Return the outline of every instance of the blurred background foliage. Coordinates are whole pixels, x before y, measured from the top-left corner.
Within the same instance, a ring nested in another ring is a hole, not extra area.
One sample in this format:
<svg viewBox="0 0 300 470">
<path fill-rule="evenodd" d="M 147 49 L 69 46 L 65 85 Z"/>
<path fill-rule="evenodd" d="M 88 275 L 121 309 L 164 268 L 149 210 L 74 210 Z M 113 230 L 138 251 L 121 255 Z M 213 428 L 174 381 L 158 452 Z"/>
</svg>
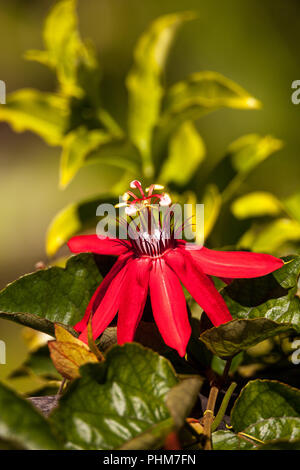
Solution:
<svg viewBox="0 0 300 470">
<path fill-rule="evenodd" d="M 263 200 L 269 216 L 282 216 L 282 203 L 299 189 L 300 164 L 298 157 L 298 140 L 299 110 L 291 101 L 291 82 L 298 78 L 300 60 L 297 48 L 299 31 L 300 6 L 297 0 L 290 1 L 284 4 L 278 0 L 261 2 L 231 0 L 227 2 L 186 0 L 184 4 L 178 0 L 147 1 L 127 0 L 79 0 L 78 10 L 81 36 L 93 40 L 101 68 L 103 105 L 122 127 L 126 128 L 127 112 L 127 93 L 124 82 L 132 63 L 132 52 L 138 38 L 153 20 L 161 15 L 183 10 L 196 11 L 198 18 L 182 26 L 171 50 L 163 80 L 167 87 L 193 73 L 205 70 L 213 70 L 233 80 L 263 103 L 262 109 L 248 111 L 228 108 L 205 116 L 195 124 L 205 143 L 207 155 L 200 172 L 206 175 L 222 157 L 231 143 L 246 134 L 272 135 L 284 142 L 283 148 L 256 168 L 242 185 L 240 195 L 262 190 L 259 201 Z M 1 248 L 0 287 L 24 273 L 32 271 L 37 260 L 45 260 L 45 234 L 50 221 L 61 208 L 71 202 L 108 192 L 120 179 L 123 171 L 104 164 L 84 167 L 64 191 L 58 190 L 58 171 L 60 152 L 59 147 L 49 147 L 37 136 L 29 132 L 16 135 L 6 123 L 1 123 L 0 178 L 2 195 L 1 206 L 2 221 L 0 235 Z M 49 0 L 37 1 L 11 0 L 2 5 L 0 19 L 2 41 L 0 79 L 6 82 L 8 94 L 20 88 L 36 88 L 43 91 L 54 91 L 56 87 L 55 75 L 43 65 L 23 60 L 26 50 L 43 49 L 41 34 L 44 20 L 53 2 Z M 26 347 L 21 337 L 20 327 L 1 320 L 1 338 L 7 343 L 7 365 L 0 365 L 0 377 L 4 377 L 23 360 Z M 230 244 L 238 238 L 239 230 L 232 223 L 229 228 L 221 219 L 219 231 L 224 232 L 223 242 Z M 246 206 L 257 207 L 257 193 L 252 201 L 237 201 L 233 208 L 234 214 L 242 220 Z M 17 386 L 24 390 L 33 385 L 31 380 L 20 380 Z M 281 234 L 286 222 L 275 221 L 275 233 Z M 255 240 L 256 234 L 250 233 L 242 243 L 251 245 L 251 235 Z M 292 201 L 289 207 L 298 208 L 297 201 Z M 267 251 L 267 247 L 263 243 L 256 248 Z M 211 243 L 218 246 L 220 241 L 215 237 Z M 272 193 L 276 198 L 269 197 L 266 192 Z"/>
</svg>

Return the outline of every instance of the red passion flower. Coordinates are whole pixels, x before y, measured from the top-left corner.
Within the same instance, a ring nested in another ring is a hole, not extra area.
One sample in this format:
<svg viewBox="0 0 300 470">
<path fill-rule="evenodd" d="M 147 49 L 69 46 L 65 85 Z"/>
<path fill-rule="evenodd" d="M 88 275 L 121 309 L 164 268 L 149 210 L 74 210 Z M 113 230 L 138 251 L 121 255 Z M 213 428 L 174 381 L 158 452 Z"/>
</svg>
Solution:
<svg viewBox="0 0 300 470">
<path fill-rule="evenodd" d="M 191 332 L 185 298 L 181 283 L 206 313 L 215 326 L 228 322 L 232 317 L 224 300 L 215 287 L 210 277 L 215 276 L 226 279 L 259 277 L 270 273 L 278 269 L 283 265 L 283 261 L 270 255 L 235 251 L 217 251 L 175 238 L 177 230 L 173 228 L 167 236 L 164 224 L 160 219 L 154 230 L 144 230 L 143 226 L 136 227 L 134 236 L 124 239 L 93 235 L 75 236 L 69 240 L 68 245 L 72 253 L 91 252 L 98 254 L 118 256 L 117 260 L 92 297 L 82 320 L 73 327 L 80 333 L 79 339 L 87 343 L 87 326 L 91 314 L 94 339 L 98 337 L 108 326 L 118 312 L 117 331 L 118 344 L 133 341 L 136 329 L 142 316 L 148 293 L 150 294 L 153 316 L 162 337 L 167 345 L 177 350 L 180 356 L 184 356 Z M 124 202 L 116 206 L 125 206 L 125 212 L 131 219 L 134 214 L 146 212 L 146 217 L 151 217 L 154 200 L 158 205 L 169 207 L 172 201 L 167 193 L 156 194 L 156 190 L 164 189 L 159 185 L 152 185 L 144 192 L 140 182 L 135 180 L 130 185 L 131 189 L 136 189 L 141 193 L 137 196 L 133 191 L 128 191 L 123 197 Z"/>
</svg>

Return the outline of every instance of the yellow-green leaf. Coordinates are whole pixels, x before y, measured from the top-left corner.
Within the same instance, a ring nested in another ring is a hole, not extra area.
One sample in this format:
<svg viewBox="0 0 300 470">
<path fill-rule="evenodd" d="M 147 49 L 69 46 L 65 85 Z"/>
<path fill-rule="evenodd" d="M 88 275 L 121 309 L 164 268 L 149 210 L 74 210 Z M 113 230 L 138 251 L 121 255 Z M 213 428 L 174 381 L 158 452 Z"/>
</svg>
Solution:
<svg viewBox="0 0 300 470">
<path fill-rule="evenodd" d="M 193 123 L 189 121 L 185 121 L 174 133 L 169 142 L 169 150 L 167 159 L 164 163 L 158 180 L 166 184 L 172 182 L 181 186 L 185 185 L 192 177 L 197 168 L 204 158 L 205 156 L 205 146 L 201 137 L 195 128 Z"/>
<path fill-rule="evenodd" d="M 89 350 L 88 346 L 80 340 L 75 337 L 60 325 L 56 324 L 55 327 L 55 331 L 56 341 L 50 341 L 48 344 L 51 358 L 56 369 L 62 376 L 70 380 L 80 377 L 79 368 L 83 365 L 89 363 L 96 363 L 98 360 L 95 354 Z"/>
<path fill-rule="evenodd" d="M 284 218 L 280 218 L 268 224 L 261 226 L 254 225 L 242 236 L 238 243 L 239 246 L 245 248 L 250 249 L 254 251 L 261 252 L 276 253 L 279 248 L 286 242 L 294 242 L 300 240 L 300 225 L 297 221 Z"/>
<path fill-rule="evenodd" d="M 206 71 L 193 74 L 185 80 L 177 83 L 170 88 L 166 95 L 164 111 L 162 118 L 162 122 L 175 118 L 180 120 L 193 119 L 199 118 L 203 114 L 224 107 L 243 109 L 256 109 L 261 106 L 260 102 L 252 96 L 244 89 L 231 80 L 216 72 Z"/>
<path fill-rule="evenodd" d="M 204 238 L 207 238 L 211 232 L 215 224 L 221 209 L 222 202 L 222 198 L 218 190 L 217 186 L 213 184 L 210 184 L 206 186 L 202 200 L 202 202 L 204 205 Z"/>
<path fill-rule="evenodd" d="M 67 122 L 68 114 L 68 104 L 66 99 L 58 95 L 39 91 L 31 89 L 23 89 L 10 94 L 7 98 L 7 104 L 0 107 L 0 121 L 5 121 L 9 123 L 16 132 L 22 132 L 28 130 L 34 132 L 43 138 L 48 144 L 55 145 L 61 144 Z"/>
<path fill-rule="evenodd" d="M 236 140 L 229 146 L 224 159 L 221 160 L 213 171 L 211 179 L 218 187 L 222 195 L 224 202 L 227 202 L 239 188 L 251 171 L 252 171 L 275 152 L 282 148 L 283 142 L 269 135 L 263 136 L 256 134 L 249 134 L 243 136 Z"/>
<path fill-rule="evenodd" d="M 85 163 L 87 155 L 98 147 L 110 141 L 111 137 L 108 133 L 101 130 L 89 130 L 82 126 L 67 134 L 63 142 L 63 150 L 61 158 L 60 171 L 60 186 L 63 188 L 68 185 L 78 171 Z"/>
<path fill-rule="evenodd" d="M 269 157 L 269 155 L 279 150 L 283 147 L 283 142 L 280 140 L 270 135 L 262 136 L 255 134 L 250 134 L 243 136 L 235 141 L 229 146 L 228 150 L 231 155 L 231 159 L 233 166 L 238 173 L 248 173 L 259 164 Z"/>
<path fill-rule="evenodd" d="M 166 60 L 168 52 L 176 31 L 181 23 L 194 18 L 194 14 L 185 11 L 184 13 L 172 14 L 160 17 L 153 22 L 139 40 L 134 52 L 134 63 L 127 78 L 127 86 L 129 94 L 129 112 L 128 121 L 130 138 L 140 151 L 143 156 L 146 176 L 151 176 L 153 170 L 150 153 L 152 133 L 160 112 L 160 108 L 163 91 L 161 83 L 161 76 Z"/>
<path fill-rule="evenodd" d="M 96 215 L 97 208 L 101 203 L 116 204 L 116 198 L 111 195 L 104 195 L 95 198 L 79 202 L 80 203 L 73 203 L 62 209 L 55 217 L 48 228 L 46 240 L 46 251 L 49 257 L 53 256 L 61 246 L 63 246 L 72 236 L 89 228 L 94 228 L 95 232 L 97 223 L 100 219 Z"/>
<path fill-rule="evenodd" d="M 231 205 L 231 209 L 234 215 L 239 219 L 243 219 L 251 217 L 270 216 L 275 216 L 279 214 L 282 210 L 282 205 L 278 199 L 270 193 L 261 191 L 256 191 L 258 192 L 253 192 L 236 199 Z"/>
<path fill-rule="evenodd" d="M 283 204 L 289 215 L 300 223 L 300 192 L 296 192 L 283 200 Z"/>
</svg>

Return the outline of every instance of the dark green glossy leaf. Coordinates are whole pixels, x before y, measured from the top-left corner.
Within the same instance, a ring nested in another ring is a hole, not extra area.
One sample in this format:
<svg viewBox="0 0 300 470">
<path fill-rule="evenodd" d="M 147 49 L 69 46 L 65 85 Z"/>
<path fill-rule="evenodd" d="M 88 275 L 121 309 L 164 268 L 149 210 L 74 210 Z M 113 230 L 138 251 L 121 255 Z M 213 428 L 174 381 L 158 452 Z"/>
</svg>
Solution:
<svg viewBox="0 0 300 470">
<path fill-rule="evenodd" d="M 53 433 L 49 424 L 41 414 L 26 400 L 22 398 L 13 391 L 9 389 L 0 383 L 0 440 L 5 443 L 6 448 L 15 448 L 33 450 L 53 450 L 57 449 L 61 446 Z M 0 448 L 2 447 L 0 443 Z"/>
<path fill-rule="evenodd" d="M 185 419 L 191 411 L 195 403 L 203 381 L 199 376 L 193 377 L 185 378 L 178 384 L 169 391 L 166 397 L 166 404 L 169 410 L 175 424 L 178 429 L 179 429 L 183 426 Z"/>
<path fill-rule="evenodd" d="M 244 431 L 238 434 L 228 431 L 218 431 L 213 434 L 213 444 L 214 450 L 250 450 L 261 446 L 261 443 L 271 441 L 280 439 L 286 439 L 290 442 L 294 441 L 300 438 L 300 418 L 290 417 L 279 417 L 275 418 L 270 418 L 262 420 L 245 428 Z"/>
<path fill-rule="evenodd" d="M 199 377 L 193 377 L 189 378 L 185 378 L 178 384 L 173 387 L 168 393 L 166 397 L 166 404 L 172 417 L 168 420 L 164 421 L 153 426 L 148 430 L 124 444 L 121 448 L 123 450 L 154 449 L 160 446 L 167 436 L 175 427 L 179 429 L 184 425 L 185 419 L 188 415 L 196 401 L 202 382 Z"/>
<path fill-rule="evenodd" d="M 293 441 L 286 440 L 282 439 L 283 440 L 278 440 L 270 442 L 257 448 L 257 450 L 284 450 L 291 451 L 300 450 L 300 439 Z"/>
<path fill-rule="evenodd" d="M 266 318 L 258 318 L 254 319 L 237 319 L 213 328 L 207 330 L 201 334 L 200 339 L 213 353 L 221 357 L 231 357 L 268 338 L 284 332 L 290 331 L 292 327 L 288 324 L 280 324 Z"/>
<path fill-rule="evenodd" d="M 233 317 L 249 319 L 265 317 L 278 323 L 289 323 L 295 330 L 300 330 L 300 299 L 295 294 L 297 290 L 297 280 L 299 276 L 300 268 L 300 256 L 285 258 L 286 264 L 280 269 L 269 275 L 253 279 L 236 280 L 222 290 L 222 294 Z"/>
<path fill-rule="evenodd" d="M 130 343 L 123 346 L 114 346 L 107 353 L 105 361 L 101 364 L 89 364 L 81 368 L 81 378 L 74 381 L 60 401 L 59 407 L 52 414 L 52 420 L 65 438 L 67 449 L 116 449 L 160 423 L 163 429 L 161 438 L 165 438 L 166 427 L 168 431 L 171 416 L 164 401 L 169 390 L 178 382 L 173 369 L 168 361 L 154 352 L 134 343 Z"/>
<path fill-rule="evenodd" d="M 96 230 L 96 225 L 100 218 L 96 214 L 97 209 L 100 204 L 116 204 L 117 198 L 112 195 L 102 195 L 97 197 L 71 204 L 60 211 L 55 217 L 48 228 L 46 242 L 46 251 L 49 257 L 53 256 L 70 238 L 78 233 L 88 229 L 92 229 Z"/>
<path fill-rule="evenodd" d="M 245 445 L 245 441 L 243 441 L 241 437 L 239 437 L 234 433 L 230 431 L 220 430 L 213 433 L 212 436 L 213 450 L 239 450 L 244 449 Z"/>
<path fill-rule="evenodd" d="M 53 335 L 53 323 L 57 322 L 71 326 L 78 322 L 83 316 L 89 301 L 101 281 L 101 277 L 93 255 L 88 253 L 70 257 L 65 268 L 52 267 L 26 275 L 13 282 L 0 292 L 0 317 L 5 318 Z"/>
<path fill-rule="evenodd" d="M 235 432 L 243 431 L 254 423 L 270 418 L 295 417 L 300 418 L 300 391 L 285 384 L 276 381 L 262 380 L 255 380 L 249 382 L 243 389 L 240 394 L 235 403 L 231 413 L 231 423 Z"/>
</svg>

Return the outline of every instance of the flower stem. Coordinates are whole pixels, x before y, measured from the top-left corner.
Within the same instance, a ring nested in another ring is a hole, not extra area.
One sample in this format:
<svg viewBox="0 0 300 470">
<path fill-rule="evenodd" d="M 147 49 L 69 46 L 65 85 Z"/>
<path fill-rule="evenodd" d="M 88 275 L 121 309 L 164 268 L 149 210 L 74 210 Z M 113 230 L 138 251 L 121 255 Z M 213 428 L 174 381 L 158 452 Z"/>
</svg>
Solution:
<svg viewBox="0 0 300 470">
<path fill-rule="evenodd" d="M 220 389 L 226 380 L 228 375 L 232 359 L 230 357 L 227 361 L 220 381 L 216 381 L 212 382 L 212 383 L 209 395 L 206 409 L 203 416 L 203 428 L 204 444 L 203 446 L 204 450 L 212 450 L 212 426 L 215 418 L 214 413 L 216 402 L 218 395 Z"/>
<path fill-rule="evenodd" d="M 223 418 L 227 408 L 231 396 L 237 385 L 235 382 L 232 382 L 229 387 L 224 397 L 221 405 L 212 425 L 212 432 L 216 430 L 221 422 Z"/>
<path fill-rule="evenodd" d="M 214 411 L 216 400 L 218 395 L 219 389 L 216 384 L 213 384 L 210 390 L 206 409 L 204 413 L 203 420 L 203 434 L 205 439 L 204 444 L 204 450 L 212 450 L 211 431 L 212 433 L 212 424 L 214 420 Z"/>
</svg>

